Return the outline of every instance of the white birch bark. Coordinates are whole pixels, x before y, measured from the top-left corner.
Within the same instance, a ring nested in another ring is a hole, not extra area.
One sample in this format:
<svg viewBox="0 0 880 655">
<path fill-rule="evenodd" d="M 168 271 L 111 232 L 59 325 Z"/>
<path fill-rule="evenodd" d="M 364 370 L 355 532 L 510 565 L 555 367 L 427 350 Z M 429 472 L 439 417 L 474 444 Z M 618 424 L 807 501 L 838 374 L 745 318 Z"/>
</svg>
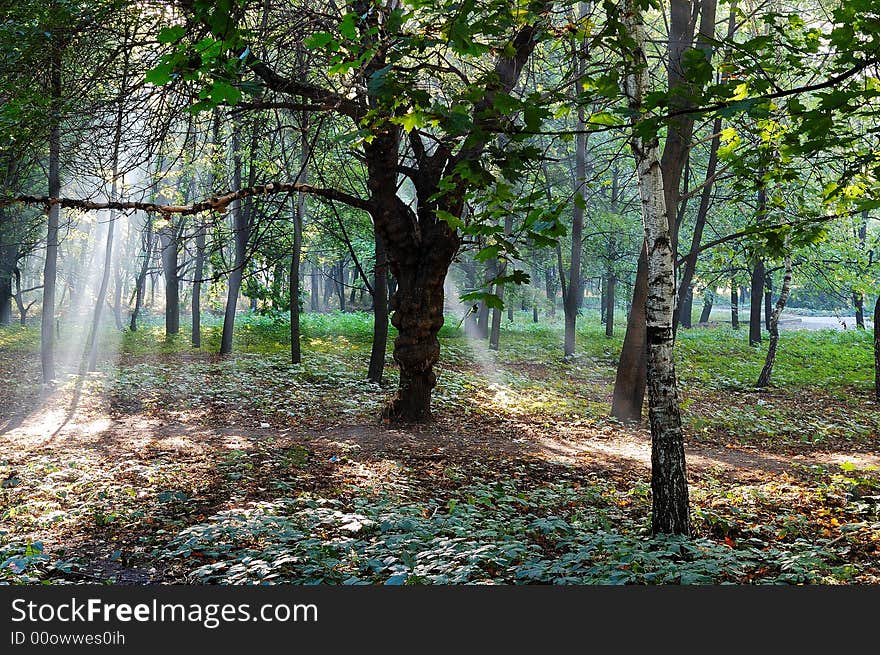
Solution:
<svg viewBox="0 0 880 655">
<path fill-rule="evenodd" d="M 690 526 L 683 436 L 673 354 L 673 316 L 675 301 L 674 257 L 660 163 L 659 138 L 655 133 L 645 133 L 638 124 L 644 113 L 643 99 L 650 85 L 649 70 L 644 46 L 646 41 L 640 2 L 636 0 L 625 0 L 622 9 L 622 20 L 630 40 L 625 46 L 624 58 L 626 66 L 625 93 L 633 118 L 631 146 L 636 163 L 648 265 L 648 290 L 646 306 L 648 359 L 647 382 L 652 443 L 652 529 L 654 533 L 690 534 Z"/>
</svg>

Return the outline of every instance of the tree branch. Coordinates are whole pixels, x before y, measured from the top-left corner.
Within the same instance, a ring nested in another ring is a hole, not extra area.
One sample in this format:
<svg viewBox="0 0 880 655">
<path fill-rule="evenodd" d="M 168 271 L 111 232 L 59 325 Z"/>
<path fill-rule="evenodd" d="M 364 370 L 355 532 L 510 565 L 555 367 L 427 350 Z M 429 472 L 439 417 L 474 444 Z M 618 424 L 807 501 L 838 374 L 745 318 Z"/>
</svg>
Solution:
<svg viewBox="0 0 880 655">
<path fill-rule="evenodd" d="M 131 201 L 120 201 L 98 202 L 83 199 L 63 198 L 53 198 L 46 196 L 19 195 L 15 196 L 0 196 L 0 207 L 17 204 L 53 206 L 57 204 L 64 208 L 87 210 L 136 210 L 164 214 L 192 215 L 207 211 L 224 211 L 229 204 L 236 200 L 252 197 L 299 192 L 339 201 L 350 206 L 368 211 L 372 210 L 372 205 L 369 201 L 335 189 L 318 187 L 299 183 L 279 183 L 276 182 L 255 186 L 224 194 L 211 196 L 210 198 L 188 205 L 165 205 L 154 203 Z"/>
</svg>

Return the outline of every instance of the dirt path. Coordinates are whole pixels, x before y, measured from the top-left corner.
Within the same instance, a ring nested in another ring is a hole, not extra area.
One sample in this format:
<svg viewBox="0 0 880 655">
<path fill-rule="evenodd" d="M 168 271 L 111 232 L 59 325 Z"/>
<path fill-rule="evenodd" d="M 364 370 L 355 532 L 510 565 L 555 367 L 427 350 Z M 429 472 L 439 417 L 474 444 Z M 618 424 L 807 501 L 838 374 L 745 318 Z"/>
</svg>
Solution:
<svg viewBox="0 0 880 655">
<path fill-rule="evenodd" d="M 399 455 L 457 459 L 488 454 L 517 458 L 534 457 L 563 466 L 609 467 L 619 465 L 650 468 L 650 434 L 644 429 L 632 429 L 614 425 L 564 425 L 542 426 L 515 417 L 480 428 L 442 415 L 434 425 L 406 430 L 388 428 L 377 424 L 362 424 L 301 433 L 264 427 L 210 426 L 196 420 L 169 421 L 136 414 L 111 417 L 108 399 L 95 392 L 88 380 L 84 384 L 72 386 L 45 397 L 37 408 L 0 435 L 0 457 L 10 463 L 25 463 L 32 454 L 57 453 L 71 456 L 84 452 L 99 466 L 115 466 L 125 460 L 137 461 L 163 455 L 199 459 L 228 452 L 249 449 L 269 439 L 281 448 L 297 444 L 348 453 L 351 458 L 365 460 Z M 849 462 L 861 469 L 880 468 L 880 455 L 845 451 L 824 452 L 774 453 L 733 444 L 716 445 L 697 442 L 686 445 L 691 473 L 722 469 L 735 478 L 794 471 L 799 467 L 815 465 L 836 466 Z"/>
</svg>

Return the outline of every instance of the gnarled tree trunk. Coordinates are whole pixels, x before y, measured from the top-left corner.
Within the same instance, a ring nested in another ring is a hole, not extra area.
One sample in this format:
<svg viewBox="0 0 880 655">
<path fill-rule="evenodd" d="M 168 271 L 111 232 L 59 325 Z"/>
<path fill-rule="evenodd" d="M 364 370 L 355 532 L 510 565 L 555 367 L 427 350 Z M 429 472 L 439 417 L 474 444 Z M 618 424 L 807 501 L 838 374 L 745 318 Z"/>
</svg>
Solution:
<svg viewBox="0 0 880 655">
<path fill-rule="evenodd" d="M 391 421 L 414 422 L 426 422 L 432 419 L 430 404 L 431 393 L 436 384 L 436 375 L 433 369 L 439 358 L 440 348 L 437 336 L 444 322 L 444 279 L 457 247 L 457 239 L 446 237 L 435 240 L 438 247 L 417 253 L 415 261 L 410 260 L 408 266 L 400 266 L 400 254 L 392 260 L 391 268 L 399 286 L 389 302 L 393 312 L 391 322 L 399 332 L 394 344 L 393 358 L 400 370 L 399 390 L 384 412 Z"/>
</svg>

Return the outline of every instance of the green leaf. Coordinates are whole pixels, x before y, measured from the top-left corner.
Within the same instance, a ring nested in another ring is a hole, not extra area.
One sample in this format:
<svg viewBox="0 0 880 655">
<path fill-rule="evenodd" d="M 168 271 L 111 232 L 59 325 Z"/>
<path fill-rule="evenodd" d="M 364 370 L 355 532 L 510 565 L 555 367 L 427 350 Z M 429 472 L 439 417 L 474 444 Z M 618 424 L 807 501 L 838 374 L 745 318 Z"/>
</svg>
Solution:
<svg viewBox="0 0 880 655">
<path fill-rule="evenodd" d="M 347 40 L 352 41 L 357 39 L 357 33 L 355 21 L 357 14 L 353 13 L 348 13 L 340 23 L 339 28 L 340 35 Z"/>
<path fill-rule="evenodd" d="M 154 68 L 146 72 L 145 77 L 146 82 L 159 86 L 165 85 L 173 79 L 173 65 L 169 63 L 161 63 Z"/>
<path fill-rule="evenodd" d="M 157 38 L 158 42 L 162 44 L 168 44 L 173 43 L 181 39 L 185 35 L 186 31 L 185 27 L 179 25 L 164 27 L 159 31 Z"/>
<path fill-rule="evenodd" d="M 316 32 L 304 40 L 304 44 L 306 48 L 315 50 L 324 48 L 332 42 L 336 44 L 336 42 L 332 34 L 325 32 Z"/>
<path fill-rule="evenodd" d="M 412 110 L 404 115 L 393 119 L 392 122 L 401 125 L 406 132 L 410 132 L 414 129 L 422 126 L 426 123 L 425 115 L 421 112 L 417 110 Z"/>
<path fill-rule="evenodd" d="M 611 126 L 617 126 L 622 124 L 623 122 L 621 118 L 609 112 L 601 111 L 593 114 L 588 118 L 587 123 L 592 125 Z"/>
<path fill-rule="evenodd" d="M 241 91 L 237 88 L 226 82 L 219 80 L 214 82 L 210 92 L 211 101 L 217 104 L 226 103 L 233 105 L 237 103 L 241 98 Z"/>
<path fill-rule="evenodd" d="M 482 262 L 493 259 L 497 259 L 501 250 L 501 245 L 491 245 L 483 248 L 475 254 L 475 259 Z"/>
<path fill-rule="evenodd" d="M 441 210 L 437 210 L 436 213 L 437 218 L 444 221 L 454 230 L 465 228 L 465 223 L 458 217 L 448 212 Z"/>
<path fill-rule="evenodd" d="M 504 309 L 504 303 L 496 294 L 482 291 L 473 291 L 461 295 L 459 299 L 463 302 L 483 302 L 491 309 Z"/>
<path fill-rule="evenodd" d="M 546 108 L 531 103 L 527 104 L 523 112 L 523 117 L 527 131 L 532 132 L 536 132 L 540 131 L 542 125 L 543 119 L 549 116 L 549 112 Z"/>
</svg>

